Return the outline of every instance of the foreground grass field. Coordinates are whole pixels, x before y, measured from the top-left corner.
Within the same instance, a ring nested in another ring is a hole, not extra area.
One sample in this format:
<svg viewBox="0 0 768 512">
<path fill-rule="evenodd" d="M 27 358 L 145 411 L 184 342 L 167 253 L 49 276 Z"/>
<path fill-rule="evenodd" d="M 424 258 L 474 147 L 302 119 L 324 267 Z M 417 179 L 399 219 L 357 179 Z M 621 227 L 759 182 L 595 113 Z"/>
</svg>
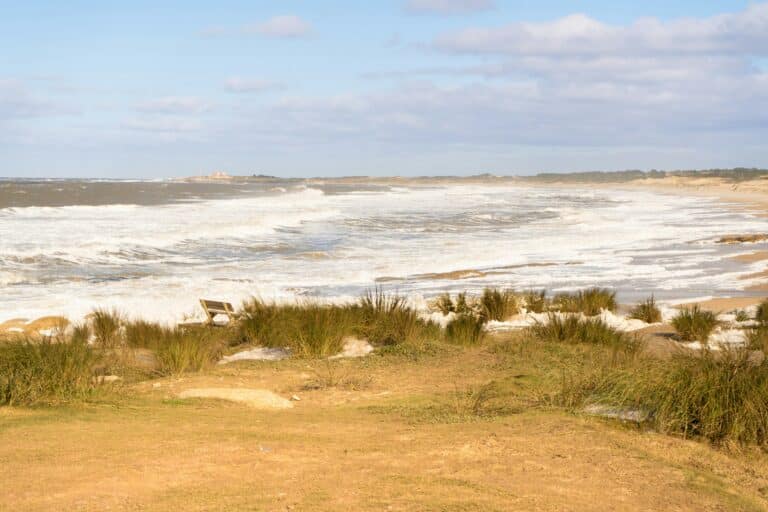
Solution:
<svg viewBox="0 0 768 512">
<path fill-rule="evenodd" d="M 768 457 L 760 448 L 711 446 L 701 440 L 688 440 L 589 415 L 561 404 L 568 371 L 614 355 L 611 345 L 531 342 L 518 334 L 491 335 L 479 346 L 443 345 L 418 351 L 383 350 L 383 355 L 336 361 L 314 359 L 234 363 L 198 373 L 127 382 L 103 389 L 79 405 L 38 408 L 0 408 L 0 510 L 146 510 L 150 511 L 285 510 L 765 510 L 768 505 Z M 286 398 L 297 395 L 292 410 L 264 411 L 217 400 L 179 400 L 182 390 L 203 387 L 268 389 Z"/>
</svg>

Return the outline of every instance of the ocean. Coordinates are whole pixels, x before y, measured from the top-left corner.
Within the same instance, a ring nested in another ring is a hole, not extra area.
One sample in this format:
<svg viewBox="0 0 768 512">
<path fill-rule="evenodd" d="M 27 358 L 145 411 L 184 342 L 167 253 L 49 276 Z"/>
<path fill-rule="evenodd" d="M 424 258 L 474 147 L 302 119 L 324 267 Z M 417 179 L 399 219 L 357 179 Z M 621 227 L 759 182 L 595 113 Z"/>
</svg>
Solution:
<svg viewBox="0 0 768 512">
<path fill-rule="evenodd" d="M 521 185 L 513 181 L 483 182 L 440 180 L 401 181 L 247 179 L 219 183 L 162 181 L 0 180 L 0 320 L 62 315 L 77 321 L 95 308 L 115 308 L 127 315 L 169 322 L 199 315 L 199 297 L 238 303 L 251 296 L 279 300 L 307 299 L 350 300 L 375 287 L 421 299 L 447 291 L 478 291 L 488 285 L 557 292 L 595 286 L 615 288 L 621 301 L 630 302 L 654 294 L 659 300 L 746 295 L 744 275 L 759 270 L 729 258 L 767 245 L 735 246 L 714 243 L 721 234 L 765 232 L 766 220 L 741 206 L 724 204 L 713 199 L 632 190 Z"/>
</svg>

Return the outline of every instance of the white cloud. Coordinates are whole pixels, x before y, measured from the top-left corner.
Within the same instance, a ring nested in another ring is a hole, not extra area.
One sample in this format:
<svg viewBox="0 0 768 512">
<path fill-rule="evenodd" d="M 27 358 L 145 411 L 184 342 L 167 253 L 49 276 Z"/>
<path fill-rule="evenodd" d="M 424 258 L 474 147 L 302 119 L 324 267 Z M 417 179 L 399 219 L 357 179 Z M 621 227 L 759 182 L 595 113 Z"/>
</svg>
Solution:
<svg viewBox="0 0 768 512">
<path fill-rule="evenodd" d="M 494 0 L 407 0 L 405 6 L 406 10 L 417 13 L 456 14 L 468 13 L 473 12 L 491 9 L 495 6 Z"/>
<path fill-rule="evenodd" d="M 256 32 L 268 37 L 281 38 L 296 38 L 306 36 L 311 32 L 312 28 L 311 24 L 296 15 L 280 15 L 272 18 L 262 23 L 247 27 L 246 31 L 251 32 Z"/>
<path fill-rule="evenodd" d="M 147 101 L 142 103 L 137 106 L 137 110 L 144 112 L 172 114 L 196 114 L 204 112 L 210 109 L 210 104 L 199 98 L 187 96 L 168 96 Z"/>
<path fill-rule="evenodd" d="M 550 22 L 536 23 L 515 23 L 493 28 L 473 28 L 442 35 L 434 43 L 435 47 L 448 52 L 524 56 L 580 56 L 685 54 L 737 54 L 768 55 L 768 3 L 752 4 L 742 12 L 716 15 L 708 18 L 687 18 L 665 22 L 652 18 L 640 19 L 629 25 L 608 25 L 582 14 L 574 14 Z"/>
<path fill-rule="evenodd" d="M 254 78 L 231 77 L 225 81 L 225 86 L 230 92 L 241 93 L 258 93 L 282 88 L 282 84 L 270 80 Z"/>
</svg>

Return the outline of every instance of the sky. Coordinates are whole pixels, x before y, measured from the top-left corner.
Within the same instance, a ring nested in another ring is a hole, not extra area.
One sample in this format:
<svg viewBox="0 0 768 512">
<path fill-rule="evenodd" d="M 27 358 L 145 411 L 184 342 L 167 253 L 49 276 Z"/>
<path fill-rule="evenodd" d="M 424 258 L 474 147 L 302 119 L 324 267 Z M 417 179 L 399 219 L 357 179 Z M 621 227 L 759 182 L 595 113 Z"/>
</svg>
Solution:
<svg viewBox="0 0 768 512">
<path fill-rule="evenodd" d="M 282 176 L 523 174 L 591 170 L 768 167 L 768 2 L 668 0 L 624 1 L 399 0 L 151 1 L 0 1 L 0 177 L 153 178 L 207 174 L 219 170 L 238 175 L 265 174 Z"/>
</svg>

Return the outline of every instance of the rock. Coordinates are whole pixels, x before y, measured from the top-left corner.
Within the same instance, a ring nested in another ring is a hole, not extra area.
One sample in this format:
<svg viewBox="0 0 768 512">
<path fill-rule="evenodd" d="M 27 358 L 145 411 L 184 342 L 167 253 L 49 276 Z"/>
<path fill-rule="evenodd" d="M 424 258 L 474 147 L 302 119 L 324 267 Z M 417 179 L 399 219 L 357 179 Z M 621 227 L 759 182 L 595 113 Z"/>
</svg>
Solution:
<svg viewBox="0 0 768 512">
<path fill-rule="evenodd" d="M 178 394 L 178 397 L 183 399 L 192 398 L 209 398 L 225 400 L 233 402 L 242 403 L 256 409 L 265 410 L 279 410 L 292 408 L 293 404 L 288 400 L 268 390 L 260 389 L 238 388 L 196 388 L 194 389 L 188 389 Z"/>
<path fill-rule="evenodd" d="M 329 357 L 329 359 L 349 358 L 364 357 L 371 353 L 374 349 L 367 340 L 360 339 L 350 336 L 343 338 L 343 347 L 342 352 L 336 355 Z"/>
<path fill-rule="evenodd" d="M 122 380 L 122 377 L 114 375 L 103 375 L 101 376 L 96 376 L 93 378 L 94 382 L 99 384 L 116 382 Z"/>
<path fill-rule="evenodd" d="M 294 395 L 291 396 L 290 400 L 293 401 L 301 401 L 301 398 L 294 394 Z"/>
<path fill-rule="evenodd" d="M 647 420 L 649 415 L 646 411 L 622 408 L 599 404 L 593 404 L 584 408 L 583 412 L 587 414 L 626 421 L 641 423 Z"/>
<path fill-rule="evenodd" d="M 253 349 L 239 352 L 229 356 L 225 356 L 217 363 L 221 365 L 236 361 L 244 360 L 277 361 L 290 357 L 290 351 L 283 348 L 274 348 L 258 347 Z"/>
</svg>

